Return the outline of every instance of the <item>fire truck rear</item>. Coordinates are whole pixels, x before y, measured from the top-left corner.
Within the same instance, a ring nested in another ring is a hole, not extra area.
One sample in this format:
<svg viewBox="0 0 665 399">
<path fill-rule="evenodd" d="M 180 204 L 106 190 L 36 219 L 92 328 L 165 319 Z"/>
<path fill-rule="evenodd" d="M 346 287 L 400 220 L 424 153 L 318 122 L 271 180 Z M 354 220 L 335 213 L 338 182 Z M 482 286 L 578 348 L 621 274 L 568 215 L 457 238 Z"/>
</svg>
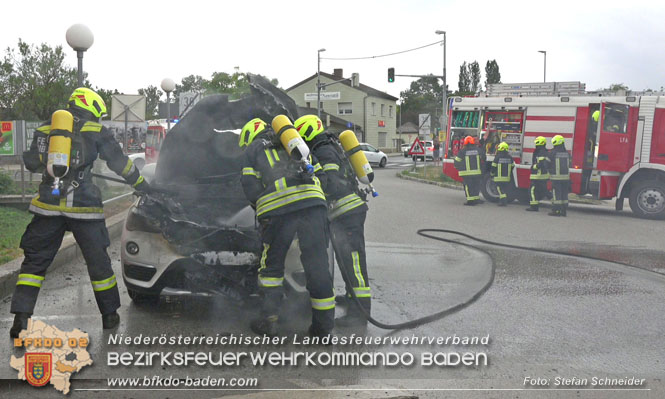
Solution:
<svg viewBox="0 0 665 399">
<path fill-rule="evenodd" d="M 516 97 L 454 98 L 449 114 L 448 138 L 446 142 L 443 168 L 444 174 L 461 181 L 451 161 L 464 137 L 469 135 L 478 137 L 490 163 L 498 145 L 502 141 L 507 142 L 516 164 L 513 177 L 516 189 L 511 197 L 524 201 L 528 198 L 529 177 L 535 138 L 539 136 L 550 138 L 558 134 L 565 138 L 565 146 L 571 154 L 571 192 L 581 195 L 590 195 L 598 199 L 616 199 L 616 210 L 623 210 L 624 199 L 628 197 L 631 210 L 640 217 L 654 219 L 665 219 L 665 98 L 655 96 L 604 97 L 583 96 L 557 97 Z M 483 196 L 490 201 L 498 201 L 498 193 L 488 174 L 484 173 Z"/>
</svg>

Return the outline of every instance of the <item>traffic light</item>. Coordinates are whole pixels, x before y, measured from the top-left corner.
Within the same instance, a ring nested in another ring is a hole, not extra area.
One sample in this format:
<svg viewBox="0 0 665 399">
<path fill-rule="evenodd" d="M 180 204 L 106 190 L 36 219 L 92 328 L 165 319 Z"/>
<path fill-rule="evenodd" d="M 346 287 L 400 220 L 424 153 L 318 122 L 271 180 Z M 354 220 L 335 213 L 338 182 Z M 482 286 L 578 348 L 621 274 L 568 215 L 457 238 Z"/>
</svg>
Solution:
<svg viewBox="0 0 665 399">
<path fill-rule="evenodd" d="M 394 82 L 395 78 L 395 69 L 393 68 L 389 68 L 388 71 L 388 82 Z"/>
</svg>

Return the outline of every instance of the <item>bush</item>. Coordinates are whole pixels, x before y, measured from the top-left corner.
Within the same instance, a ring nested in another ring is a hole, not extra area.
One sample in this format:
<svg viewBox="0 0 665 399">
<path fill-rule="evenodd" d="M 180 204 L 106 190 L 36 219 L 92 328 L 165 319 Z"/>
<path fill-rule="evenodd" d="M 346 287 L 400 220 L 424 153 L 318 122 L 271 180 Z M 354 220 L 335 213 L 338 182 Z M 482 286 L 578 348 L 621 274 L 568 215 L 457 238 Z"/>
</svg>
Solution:
<svg viewBox="0 0 665 399">
<path fill-rule="evenodd" d="M 15 187 L 15 185 L 12 178 L 7 173 L 1 172 L 0 173 L 0 194 L 9 194 L 13 192 Z"/>
</svg>

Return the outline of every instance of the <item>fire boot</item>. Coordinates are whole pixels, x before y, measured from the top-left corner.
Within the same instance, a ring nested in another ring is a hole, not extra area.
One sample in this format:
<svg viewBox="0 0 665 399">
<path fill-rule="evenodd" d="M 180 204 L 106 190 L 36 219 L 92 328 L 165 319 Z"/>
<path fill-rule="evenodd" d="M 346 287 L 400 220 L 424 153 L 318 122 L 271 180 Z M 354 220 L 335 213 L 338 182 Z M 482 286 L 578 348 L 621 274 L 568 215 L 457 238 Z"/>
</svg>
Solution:
<svg viewBox="0 0 665 399">
<path fill-rule="evenodd" d="M 359 307 L 355 302 L 351 302 L 349 306 L 345 315 L 335 320 L 336 325 L 342 327 L 359 326 L 363 326 L 367 324 L 367 319 L 365 315 Z M 359 298 L 363 307 L 369 315 L 371 307 L 371 302 L 362 300 L 367 298 Z"/>
<path fill-rule="evenodd" d="M 555 206 L 552 210 L 552 211 L 547 214 L 550 216 L 562 216 L 560 208 L 557 206 Z"/>
<path fill-rule="evenodd" d="M 351 302 L 351 298 L 347 295 L 339 295 L 335 296 L 335 301 L 337 305 L 342 306 L 349 306 L 347 305 Z"/>
<path fill-rule="evenodd" d="M 119 325 L 120 321 L 120 318 L 116 311 L 112 313 L 102 315 L 103 330 L 104 329 L 111 329 L 115 328 Z"/>
<path fill-rule="evenodd" d="M 251 330 L 255 333 L 259 335 L 265 335 L 273 337 L 278 335 L 277 325 L 278 325 L 278 315 L 270 315 L 251 321 L 250 326 Z"/>
<path fill-rule="evenodd" d="M 28 325 L 28 321 L 32 314 L 23 312 L 17 312 L 15 316 L 13 325 L 10 330 L 10 338 L 18 338 L 21 331 L 27 329 Z"/>
<path fill-rule="evenodd" d="M 537 205 L 531 205 L 530 207 L 525 209 L 527 211 L 531 211 L 538 212 L 539 210 L 539 206 Z"/>
<path fill-rule="evenodd" d="M 561 209 L 560 216 L 565 217 L 566 217 L 566 212 L 567 208 L 568 207 L 564 206 Z"/>
<path fill-rule="evenodd" d="M 498 205 L 499 206 L 503 207 L 507 206 L 507 198 L 500 198 Z"/>
<path fill-rule="evenodd" d="M 468 201 L 463 204 L 463 205 L 468 206 L 472 206 L 476 205 L 476 202 L 472 200 L 470 201 Z"/>
<path fill-rule="evenodd" d="M 329 331 L 325 331 L 318 328 L 313 325 L 309 326 L 307 335 L 310 337 L 317 337 L 321 339 L 323 341 L 322 344 L 328 346 L 328 345 L 332 345 L 332 343 L 329 339 L 323 340 L 325 338 L 331 336 L 331 332 Z"/>
</svg>

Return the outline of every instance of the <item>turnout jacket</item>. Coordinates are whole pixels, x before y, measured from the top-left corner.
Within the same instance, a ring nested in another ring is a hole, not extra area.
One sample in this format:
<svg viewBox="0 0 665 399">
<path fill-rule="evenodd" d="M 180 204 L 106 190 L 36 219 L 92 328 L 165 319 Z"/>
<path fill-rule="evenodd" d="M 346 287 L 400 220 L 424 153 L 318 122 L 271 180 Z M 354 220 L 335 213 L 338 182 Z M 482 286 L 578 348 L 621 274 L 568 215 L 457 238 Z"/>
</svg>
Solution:
<svg viewBox="0 0 665 399">
<path fill-rule="evenodd" d="M 358 184 L 355 173 L 341 147 L 330 138 L 323 135 L 317 135 L 310 144 L 312 152 L 322 166 L 323 171 L 326 175 L 327 181 L 324 192 L 328 202 L 329 212 L 329 218 L 332 220 L 344 214 L 349 214 L 368 211 L 368 207 L 363 199 L 358 195 L 359 191 Z"/>
<path fill-rule="evenodd" d="M 59 197 L 52 194 L 52 187 L 54 180 L 46 171 L 46 166 L 48 158 L 49 136 L 51 132 L 51 126 L 46 123 L 35 130 L 30 149 L 23 154 L 24 163 L 31 172 L 42 173 L 43 177 L 38 190 L 38 195 L 32 199 L 29 209 L 32 213 L 48 216 L 64 216 L 77 219 L 104 219 L 101 194 L 99 188 L 93 184 L 90 172 L 94 162 L 98 156 L 107 163 L 108 167 L 114 172 L 124 178 L 127 183 L 135 186 L 142 182 L 143 178 L 130 159 L 125 155 L 109 130 L 97 122 L 81 120 L 75 117 L 73 129 L 70 157 L 70 169 L 63 179 Z"/>
<path fill-rule="evenodd" d="M 564 145 L 557 145 L 559 146 L 554 146 L 548 155 L 549 159 L 549 164 L 550 180 L 569 180 L 570 155 L 566 150 Z"/>
<path fill-rule="evenodd" d="M 326 176 L 316 158 L 310 156 L 310 162 L 314 168 L 314 174 L 310 175 L 300 170 L 300 165 L 293 161 L 282 145 L 272 142 L 272 135 L 264 131 L 255 138 L 245 151 L 244 155 L 241 182 L 246 197 L 255 209 L 258 219 L 284 214 L 314 206 L 326 206 L 326 201 L 322 186 L 326 185 Z"/>
<path fill-rule="evenodd" d="M 512 157 L 508 151 L 500 151 L 496 153 L 496 154 L 491 166 L 491 176 L 493 176 L 493 182 L 510 182 L 512 176 L 512 172 L 514 165 L 514 161 Z"/>
<path fill-rule="evenodd" d="M 544 145 L 540 146 L 537 146 L 532 156 L 532 164 L 530 178 L 532 180 L 547 180 L 550 178 L 549 173 L 549 163 L 548 152 L 545 146 Z"/>
<path fill-rule="evenodd" d="M 458 153 L 454 159 L 454 165 L 458 172 L 459 176 L 464 177 L 464 176 L 481 175 L 482 173 L 482 168 L 485 161 L 484 154 L 477 145 L 470 144 L 463 147 Z"/>
</svg>

